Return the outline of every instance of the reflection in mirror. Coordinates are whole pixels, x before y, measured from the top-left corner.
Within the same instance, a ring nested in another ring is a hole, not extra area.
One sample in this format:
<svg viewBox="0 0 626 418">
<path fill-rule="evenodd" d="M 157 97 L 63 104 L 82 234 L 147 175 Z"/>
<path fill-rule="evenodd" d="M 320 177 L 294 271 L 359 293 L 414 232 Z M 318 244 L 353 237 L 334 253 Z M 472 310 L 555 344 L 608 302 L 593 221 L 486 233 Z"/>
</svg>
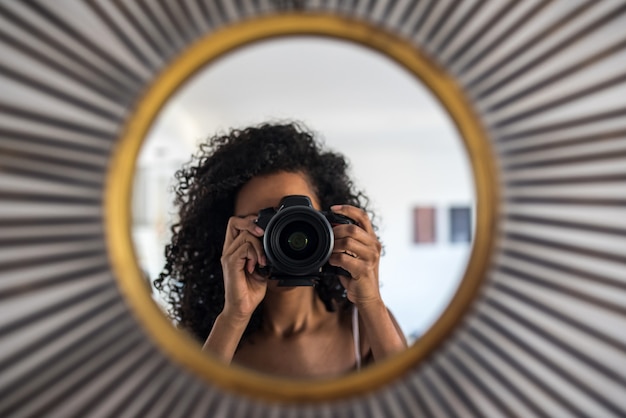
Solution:
<svg viewBox="0 0 626 418">
<path fill-rule="evenodd" d="M 369 207 L 376 213 L 377 233 L 385 248 L 380 263 L 380 293 L 410 343 L 421 336 L 438 318 L 449 302 L 463 277 L 471 247 L 475 214 L 474 188 L 470 165 L 462 141 L 445 111 L 427 89 L 404 69 L 380 54 L 349 42 L 311 37 L 291 37 L 262 42 L 238 50 L 212 63 L 186 83 L 166 104 L 146 139 L 137 163 L 133 199 L 133 237 L 140 264 L 149 280 L 157 278 L 164 265 L 164 248 L 171 238 L 170 227 L 176 220 L 172 191 L 175 173 L 198 150 L 198 144 L 214 134 L 269 121 L 298 120 L 313 130 L 328 148 L 346 156 L 350 163 L 350 173 L 356 184 L 370 198 Z M 165 301 L 154 291 L 155 301 L 167 309 Z"/>
</svg>

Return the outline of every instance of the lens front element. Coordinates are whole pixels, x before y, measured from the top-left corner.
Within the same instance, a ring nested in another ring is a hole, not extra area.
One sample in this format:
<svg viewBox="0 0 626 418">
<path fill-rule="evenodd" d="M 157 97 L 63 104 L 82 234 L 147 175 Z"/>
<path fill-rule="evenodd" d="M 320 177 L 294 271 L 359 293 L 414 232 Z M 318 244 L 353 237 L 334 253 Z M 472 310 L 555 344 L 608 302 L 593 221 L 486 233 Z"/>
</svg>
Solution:
<svg viewBox="0 0 626 418">
<path fill-rule="evenodd" d="M 309 241 L 307 235 L 302 232 L 294 232 L 289 236 L 288 241 L 290 248 L 296 251 L 301 251 L 306 248 Z"/>
</svg>

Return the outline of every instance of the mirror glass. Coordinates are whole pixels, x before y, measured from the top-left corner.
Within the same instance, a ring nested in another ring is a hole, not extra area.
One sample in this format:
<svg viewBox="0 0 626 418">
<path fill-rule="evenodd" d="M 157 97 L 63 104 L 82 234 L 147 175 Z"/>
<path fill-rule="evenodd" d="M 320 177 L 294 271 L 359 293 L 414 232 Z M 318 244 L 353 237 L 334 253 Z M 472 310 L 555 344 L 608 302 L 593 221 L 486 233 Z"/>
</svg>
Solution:
<svg viewBox="0 0 626 418">
<path fill-rule="evenodd" d="M 211 63 L 185 83 L 165 105 L 145 141 L 137 162 L 133 198 L 133 237 L 139 262 L 149 281 L 157 277 L 164 263 L 164 248 L 170 237 L 170 226 L 176 219 L 173 198 L 174 172 L 190 159 L 199 142 L 216 133 L 269 121 L 298 120 L 317 133 L 328 148 L 342 153 L 349 159 L 358 188 L 365 191 L 378 218 L 378 234 L 384 246 L 380 269 L 381 294 L 411 343 L 420 337 L 438 318 L 449 302 L 463 277 L 474 237 L 475 211 L 475 192 L 470 162 L 461 139 L 446 111 L 428 89 L 408 71 L 378 52 L 346 41 L 316 37 L 286 37 L 256 43 L 237 50 Z M 157 292 L 153 292 L 155 302 L 164 305 Z"/>
</svg>

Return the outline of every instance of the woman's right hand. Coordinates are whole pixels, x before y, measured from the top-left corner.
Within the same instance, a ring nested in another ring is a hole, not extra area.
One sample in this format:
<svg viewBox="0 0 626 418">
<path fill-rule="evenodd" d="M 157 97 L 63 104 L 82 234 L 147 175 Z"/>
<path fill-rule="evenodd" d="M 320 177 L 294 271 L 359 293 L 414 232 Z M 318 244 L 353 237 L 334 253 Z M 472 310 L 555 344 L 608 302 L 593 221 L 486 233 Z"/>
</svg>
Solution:
<svg viewBox="0 0 626 418">
<path fill-rule="evenodd" d="M 264 231 L 254 223 L 255 215 L 244 217 L 231 217 L 228 222 L 221 260 L 224 280 L 225 294 L 225 302 L 223 314 L 233 320 L 239 320 L 247 322 L 256 308 L 264 298 L 267 287 L 267 278 L 254 271 L 257 264 L 263 267 L 267 264 L 260 238 L 263 236 Z"/>
</svg>

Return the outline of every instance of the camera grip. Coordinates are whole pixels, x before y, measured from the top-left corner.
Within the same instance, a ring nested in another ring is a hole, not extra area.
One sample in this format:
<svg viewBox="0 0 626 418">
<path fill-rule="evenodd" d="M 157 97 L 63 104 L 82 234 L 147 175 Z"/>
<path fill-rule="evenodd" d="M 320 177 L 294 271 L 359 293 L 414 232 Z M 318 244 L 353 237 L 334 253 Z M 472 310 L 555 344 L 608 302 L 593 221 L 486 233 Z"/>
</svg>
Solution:
<svg viewBox="0 0 626 418">
<path fill-rule="evenodd" d="M 264 230 L 268 227 L 267 226 L 272 218 L 276 213 L 274 209 L 270 207 L 271 208 L 266 208 L 261 210 L 257 218 L 254 222 L 255 224 Z"/>
<path fill-rule="evenodd" d="M 341 267 L 335 266 L 333 266 L 328 264 L 323 267 L 323 270 L 324 274 L 331 275 L 342 275 L 349 278 L 352 278 L 351 273 Z"/>
<path fill-rule="evenodd" d="M 331 225 L 344 224 L 356 224 L 356 222 L 350 218 L 344 215 L 335 213 L 333 212 L 324 212 L 324 215 Z"/>
</svg>

